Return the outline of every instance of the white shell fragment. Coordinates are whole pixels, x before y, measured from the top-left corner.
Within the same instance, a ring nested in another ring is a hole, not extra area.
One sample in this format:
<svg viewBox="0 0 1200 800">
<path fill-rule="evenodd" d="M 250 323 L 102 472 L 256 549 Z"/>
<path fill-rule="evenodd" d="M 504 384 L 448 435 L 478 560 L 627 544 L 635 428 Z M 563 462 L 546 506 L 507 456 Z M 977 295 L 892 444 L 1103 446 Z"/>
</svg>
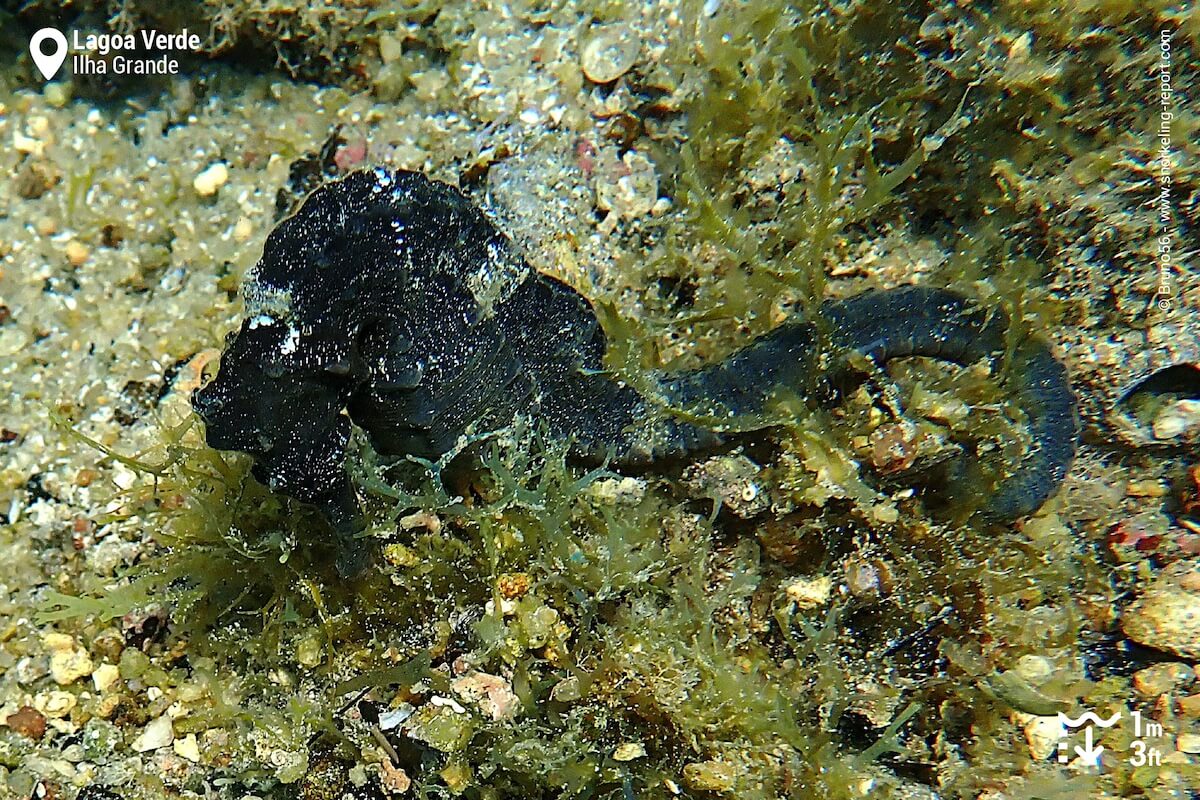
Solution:
<svg viewBox="0 0 1200 800">
<path fill-rule="evenodd" d="M 581 55 L 581 67 L 587 78 L 595 83 L 604 84 L 613 82 L 629 71 L 636 61 L 640 48 L 640 42 L 632 30 L 623 24 L 600 25 L 593 30 L 583 47 Z"/>
</svg>

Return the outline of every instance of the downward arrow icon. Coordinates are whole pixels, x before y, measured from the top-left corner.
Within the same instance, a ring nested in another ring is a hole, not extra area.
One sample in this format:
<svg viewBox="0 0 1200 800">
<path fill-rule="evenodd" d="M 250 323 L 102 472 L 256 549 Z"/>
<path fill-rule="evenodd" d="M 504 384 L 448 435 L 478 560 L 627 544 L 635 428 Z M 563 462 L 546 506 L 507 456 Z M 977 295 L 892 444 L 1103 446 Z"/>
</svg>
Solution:
<svg viewBox="0 0 1200 800">
<path fill-rule="evenodd" d="M 1093 729 L 1089 725 L 1085 730 L 1085 747 L 1075 746 L 1074 750 L 1079 756 L 1085 765 L 1100 767 L 1100 757 L 1105 748 L 1099 745 L 1093 747 Z"/>
</svg>

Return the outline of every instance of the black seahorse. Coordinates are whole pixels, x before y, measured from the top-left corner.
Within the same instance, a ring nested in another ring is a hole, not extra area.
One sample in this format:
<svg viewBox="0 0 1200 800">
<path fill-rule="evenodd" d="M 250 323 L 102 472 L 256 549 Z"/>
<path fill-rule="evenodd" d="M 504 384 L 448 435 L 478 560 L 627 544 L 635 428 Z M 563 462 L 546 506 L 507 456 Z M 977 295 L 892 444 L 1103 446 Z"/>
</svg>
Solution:
<svg viewBox="0 0 1200 800">
<path fill-rule="evenodd" d="M 343 464 L 352 421 L 362 427 L 379 453 L 436 458 L 452 450 L 467 434 L 499 429 L 523 414 L 539 421 L 583 460 L 607 456 L 615 466 L 642 466 L 719 447 L 727 435 L 670 412 L 670 408 L 699 409 L 707 419 L 759 413 L 780 387 L 801 393 L 845 384 L 854 351 L 880 362 L 916 354 L 966 365 L 1004 351 L 1008 321 L 1000 311 L 985 309 L 950 291 L 919 287 L 871 292 L 820 306 L 823 323 L 800 319 L 780 326 L 717 364 L 693 371 L 650 375 L 644 395 L 605 370 L 606 337 L 589 302 L 569 286 L 530 268 L 509 242 L 459 190 L 415 173 L 379 168 L 357 172 L 315 190 L 294 215 L 278 223 L 243 291 L 248 311 L 239 331 L 229 338 L 216 378 L 192 398 L 212 447 L 251 453 L 256 477 L 274 489 L 321 507 L 344 538 L 358 525 L 358 504 Z M 982 506 L 983 515 L 1007 521 L 1034 512 L 1060 484 L 1074 456 L 1078 435 L 1075 401 L 1063 367 L 1040 341 L 1027 341 L 1008 372 L 1012 390 L 1027 415 L 1032 444 L 1023 461 Z"/>
</svg>

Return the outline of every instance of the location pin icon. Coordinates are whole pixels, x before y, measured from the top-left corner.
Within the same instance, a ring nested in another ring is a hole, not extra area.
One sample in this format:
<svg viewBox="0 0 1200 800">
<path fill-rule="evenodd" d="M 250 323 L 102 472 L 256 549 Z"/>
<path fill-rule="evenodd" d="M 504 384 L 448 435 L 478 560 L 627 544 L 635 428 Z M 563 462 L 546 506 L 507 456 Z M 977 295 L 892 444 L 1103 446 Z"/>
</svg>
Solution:
<svg viewBox="0 0 1200 800">
<path fill-rule="evenodd" d="M 51 80 L 62 65 L 67 55 L 67 40 L 63 33 L 54 28 L 47 27 L 36 32 L 31 39 L 29 47 L 31 56 L 35 64 L 46 80 Z M 52 48 L 52 52 L 45 52 L 47 44 Z"/>
</svg>

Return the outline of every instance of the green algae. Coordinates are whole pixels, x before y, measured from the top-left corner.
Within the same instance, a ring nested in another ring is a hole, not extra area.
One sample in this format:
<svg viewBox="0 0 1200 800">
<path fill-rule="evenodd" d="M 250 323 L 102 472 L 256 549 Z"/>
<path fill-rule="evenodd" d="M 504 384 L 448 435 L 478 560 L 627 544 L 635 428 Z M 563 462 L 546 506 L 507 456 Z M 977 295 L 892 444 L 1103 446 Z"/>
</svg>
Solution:
<svg viewBox="0 0 1200 800">
<path fill-rule="evenodd" d="M 574 469 L 528 432 L 476 443 L 474 464 L 383 463 L 363 446 L 352 464 L 384 556 L 378 570 L 347 586 L 332 574 L 319 518 L 250 481 L 245 460 L 207 451 L 187 428 L 162 430 L 163 451 L 131 457 L 105 452 L 143 476 L 113 520 L 144 519 L 158 546 L 116 584 L 87 579 L 46 593 L 42 621 L 90 633 L 153 602 L 171 606 L 172 641 L 188 641 L 186 664 L 162 644 L 120 654 L 124 677 L 191 698 L 180 731 L 228 733 L 209 769 L 235 787 L 278 795 L 340 791 L 383 759 L 374 729 L 345 696 L 361 694 L 382 708 L 417 707 L 413 727 L 389 734 L 394 743 L 421 743 L 400 757 L 421 796 L 520 797 L 654 797 L 727 791 L 740 797 L 856 797 L 868 783 L 885 796 L 913 791 L 914 782 L 896 777 L 939 765 L 920 780 L 949 796 L 973 797 L 995 785 L 1014 798 L 1106 791 L 1164 797 L 1171 783 L 1157 771 L 1117 769 L 1111 778 L 1072 777 L 1033 760 L 1009 718 L 1010 706 L 1032 713 L 1068 707 L 1116 709 L 1126 703 L 1127 679 L 1085 680 L 1075 654 L 1090 623 L 1076 601 L 1081 594 L 1112 600 L 1108 574 L 1054 513 L 1001 535 L 932 523 L 918 499 L 884 503 L 879 487 L 859 471 L 856 440 L 877 427 L 880 398 L 868 393 L 831 415 L 782 398 L 778 460 L 763 459 L 774 503 L 768 519 L 738 520 L 684 493 L 672 474 L 648 480 L 641 498 L 612 500 L 589 491 L 612 476 Z M 1083 91 L 1078 73 L 1065 86 L 1044 57 L 1002 70 L 990 44 L 976 42 L 921 81 L 918 28 L 963 30 L 948 9 L 865 8 L 725 2 L 698 45 L 680 44 L 661 68 L 698 99 L 684 105 L 687 144 L 656 154 L 670 194 L 681 207 L 659 248 L 630 282 L 665 276 L 697 285 L 694 307 L 613 325 L 615 360 L 628 372 L 659 363 L 653 344 L 669 329 L 710 337 L 709 350 L 727 349 L 773 323 L 778 304 L 807 305 L 875 277 L 830 277 L 864 231 L 894 225 L 899 214 L 932 214 L 951 254 L 929 277 L 1006 304 L 1019 332 L 1068 319 L 1079 307 L 1045 291 L 1040 254 L 1023 243 L 1020 212 L 1053 195 L 1025 173 L 1052 140 L 1082 151 L 1092 105 L 1069 113 L 1061 95 Z M 994 379 L 909 364 L 893 371 L 906 409 L 932 394 L 963 400 L 972 410 L 950 426 L 1019 447 L 1018 424 L 999 413 Z M 1112 57 L 1133 13 L 1120 5 L 1075 10 L 1002 4 L 986 23 L 1001 43 L 1030 28 L 1061 51 L 1097 24 L 1114 25 L 1099 49 Z M 459 697 L 464 713 L 430 699 L 451 693 L 449 677 L 465 667 L 504 676 L 521 703 L 515 718 L 495 721 Z M 842 595 L 816 610 L 798 608 L 786 590 L 796 576 L 835 574 L 851 559 L 882 566 L 876 593 Z M 1047 685 L 996 684 L 1024 656 L 1049 658 L 1061 674 Z M 804 175 L 746 188 L 782 139 Z M 1027 107 L 1044 132 L 1035 138 L 1001 123 Z M 998 219 L 959 233 L 952 226 L 995 206 Z M 640 742 L 647 755 L 627 762 L 613 757 L 625 743 Z M 767 544 L 772 535 L 799 554 L 787 563 Z M 524 592 L 507 596 L 508 576 L 526 576 Z M 900 683 L 893 696 L 868 688 L 871 681 Z M 394 24 L 383 7 L 363 22 Z M 700 26 L 701 9 L 693 4 L 686 24 Z M 3 739 L 5 753 L 28 746 Z M 1059 152 L 1037 169 L 1055 170 Z"/>
</svg>

